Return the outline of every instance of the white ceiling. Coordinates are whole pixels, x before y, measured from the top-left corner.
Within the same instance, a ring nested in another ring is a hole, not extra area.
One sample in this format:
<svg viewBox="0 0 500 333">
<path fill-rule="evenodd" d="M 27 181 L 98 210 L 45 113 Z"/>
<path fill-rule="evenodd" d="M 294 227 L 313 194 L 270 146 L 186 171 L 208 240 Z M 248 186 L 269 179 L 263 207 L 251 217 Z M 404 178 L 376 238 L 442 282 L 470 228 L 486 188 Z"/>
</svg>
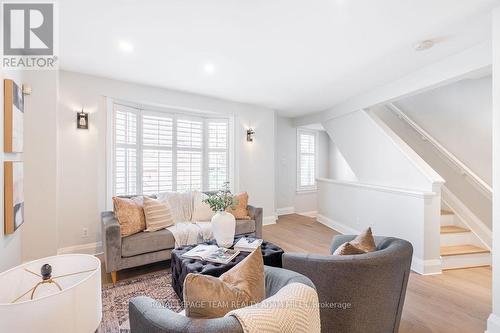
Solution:
<svg viewBox="0 0 500 333">
<path fill-rule="evenodd" d="M 490 10 L 500 4 L 500 0 L 248 0 L 165 0 L 159 1 L 59 0 L 61 68 L 123 80 L 267 106 L 276 109 L 284 116 L 296 116 L 326 109 L 350 97 L 402 76 L 432 62 L 489 39 L 491 35 Z M 439 41 L 434 48 L 421 52 L 414 51 L 413 46 L 417 41 L 434 37 Z M 124 52 L 119 46 L 123 42 L 132 44 L 134 51 Z"/>
</svg>

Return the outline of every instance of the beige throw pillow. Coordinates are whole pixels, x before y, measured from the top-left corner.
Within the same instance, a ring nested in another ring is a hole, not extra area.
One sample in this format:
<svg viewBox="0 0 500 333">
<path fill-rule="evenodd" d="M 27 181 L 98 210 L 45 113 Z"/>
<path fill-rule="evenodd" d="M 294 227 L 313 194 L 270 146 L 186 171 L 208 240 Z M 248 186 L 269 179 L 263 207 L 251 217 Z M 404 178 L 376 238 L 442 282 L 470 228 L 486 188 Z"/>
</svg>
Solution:
<svg viewBox="0 0 500 333">
<path fill-rule="evenodd" d="M 235 195 L 235 198 L 238 202 L 236 206 L 234 208 L 230 207 L 229 207 L 225 210 L 235 216 L 236 219 L 250 219 L 247 208 L 248 204 L 248 196 L 247 192 L 244 192 L 239 194 Z"/>
<path fill-rule="evenodd" d="M 173 216 L 169 205 L 167 201 L 161 201 L 153 199 L 148 197 L 144 197 L 144 205 L 143 205 L 145 217 L 146 225 L 146 232 L 152 232 L 163 229 L 174 224 Z"/>
<path fill-rule="evenodd" d="M 234 267 L 222 275 L 218 278 L 206 275 L 196 274 L 191 273 L 186 276 L 183 288 L 183 292 L 186 314 L 186 316 L 196 318 L 215 318 L 222 317 L 227 313 L 232 310 L 261 302 L 265 297 L 265 283 L 263 259 L 260 247 Z"/>
<path fill-rule="evenodd" d="M 352 245 L 351 243 L 347 242 L 342 244 L 334 251 L 333 255 L 351 255 L 362 254 L 366 253 L 366 252 Z"/>
<path fill-rule="evenodd" d="M 198 191 L 193 192 L 193 207 L 192 220 L 193 222 L 200 221 L 210 221 L 215 214 L 212 210 L 209 205 L 203 202 L 203 200 L 207 199 L 208 195 Z"/>
<path fill-rule="evenodd" d="M 122 237 L 128 236 L 142 231 L 146 228 L 145 219 L 143 207 L 143 199 L 139 197 L 135 197 L 130 199 L 126 198 L 113 197 L 114 211 L 115 216 L 118 221 L 120 225 L 120 232 Z"/>
<path fill-rule="evenodd" d="M 355 238 L 354 240 L 350 241 L 350 244 L 366 252 L 372 252 L 376 250 L 376 246 L 372 233 L 371 227 L 369 227 L 369 228 Z"/>
</svg>

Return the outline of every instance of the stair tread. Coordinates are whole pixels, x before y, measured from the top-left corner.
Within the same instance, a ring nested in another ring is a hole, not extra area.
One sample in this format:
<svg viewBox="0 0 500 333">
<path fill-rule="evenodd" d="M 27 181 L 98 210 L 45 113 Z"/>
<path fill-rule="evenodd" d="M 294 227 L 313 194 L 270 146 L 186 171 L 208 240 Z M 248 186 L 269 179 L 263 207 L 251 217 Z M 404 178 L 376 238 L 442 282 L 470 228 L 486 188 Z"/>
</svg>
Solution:
<svg viewBox="0 0 500 333">
<path fill-rule="evenodd" d="M 452 225 L 449 225 L 445 226 L 441 226 L 441 231 L 440 229 L 441 234 L 454 233 L 470 232 L 470 230 L 462 227 Z"/>
<path fill-rule="evenodd" d="M 451 211 L 445 210 L 441 210 L 441 215 L 452 215 L 455 214 Z"/>
<path fill-rule="evenodd" d="M 483 248 L 473 245 L 465 244 L 467 245 L 442 246 L 440 249 L 441 256 L 463 255 L 468 254 L 488 253 L 491 252 L 487 249 Z"/>
</svg>

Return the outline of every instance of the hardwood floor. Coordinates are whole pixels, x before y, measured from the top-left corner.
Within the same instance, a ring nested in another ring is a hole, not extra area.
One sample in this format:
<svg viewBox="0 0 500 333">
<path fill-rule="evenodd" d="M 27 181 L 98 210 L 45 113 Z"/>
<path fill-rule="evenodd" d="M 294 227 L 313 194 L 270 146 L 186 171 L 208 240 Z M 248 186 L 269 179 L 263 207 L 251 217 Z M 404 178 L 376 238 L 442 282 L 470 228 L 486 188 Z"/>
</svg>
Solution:
<svg viewBox="0 0 500 333">
<path fill-rule="evenodd" d="M 491 311 L 491 269 L 486 267 L 465 269 L 449 270 L 439 275 L 425 276 L 411 273 L 400 328 L 400 333 L 452 333 L 477 333 L 485 331 L 487 318 Z M 264 226 L 263 233 L 263 238 L 277 244 L 287 252 L 298 252 L 328 254 L 332 237 L 337 233 L 331 229 L 315 221 L 315 219 L 295 214 L 280 217 L 277 223 L 273 225 Z M 118 273 L 119 280 L 131 278 L 149 272 L 164 269 L 168 266 L 168 261 L 133 269 L 124 270 Z M 103 284 L 111 283 L 110 274 L 103 274 Z"/>
</svg>

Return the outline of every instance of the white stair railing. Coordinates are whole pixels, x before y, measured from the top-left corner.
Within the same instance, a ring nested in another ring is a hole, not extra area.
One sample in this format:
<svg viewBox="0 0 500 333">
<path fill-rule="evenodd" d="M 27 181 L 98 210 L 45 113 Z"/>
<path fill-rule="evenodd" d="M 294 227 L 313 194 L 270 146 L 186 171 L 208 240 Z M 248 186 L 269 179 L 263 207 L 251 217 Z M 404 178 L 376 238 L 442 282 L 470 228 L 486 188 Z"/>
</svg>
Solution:
<svg viewBox="0 0 500 333">
<path fill-rule="evenodd" d="M 443 156 L 455 166 L 466 179 L 468 181 L 475 186 L 491 200 L 492 196 L 492 187 L 483 180 L 452 153 L 443 146 L 427 132 L 416 123 L 400 109 L 392 103 L 387 103 L 386 106 L 400 119 L 404 121 L 418 133 L 422 138 L 425 141 L 432 145 Z"/>
</svg>

